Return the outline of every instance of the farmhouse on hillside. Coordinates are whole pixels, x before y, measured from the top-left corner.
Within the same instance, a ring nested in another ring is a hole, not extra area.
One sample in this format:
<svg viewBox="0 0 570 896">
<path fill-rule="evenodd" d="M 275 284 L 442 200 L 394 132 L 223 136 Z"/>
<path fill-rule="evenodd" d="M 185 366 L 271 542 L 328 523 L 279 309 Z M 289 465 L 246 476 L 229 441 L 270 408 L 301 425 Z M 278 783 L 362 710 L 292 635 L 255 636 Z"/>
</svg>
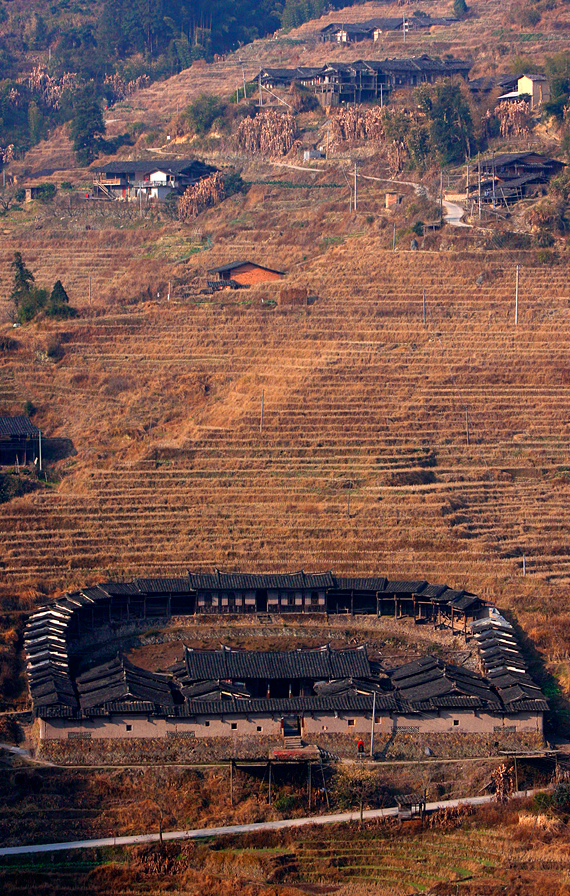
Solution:
<svg viewBox="0 0 570 896">
<path fill-rule="evenodd" d="M 183 159 L 164 162 L 148 161 L 132 161 L 108 162 L 102 167 L 94 168 L 93 198 L 131 201 L 165 200 L 170 193 L 182 194 L 188 186 L 192 186 L 215 171 L 213 167 L 195 159 Z"/>
<path fill-rule="evenodd" d="M 466 80 L 472 62 L 455 59 L 441 61 L 424 54 L 422 56 L 403 59 L 361 60 L 345 63 L 341 62 L 327 63 L 319 69 L 271 69 L 262 69 L 260 76 L 262 85 L 269 89 L 289 86 L 295 82 L 311 90 L 323 106 L 334 106 L 344 103 L 371 102 L 380 98 L 386 98 L 393 89 L 417 86 L 422 83 L 433 83 L 442 78 L 459 76 Z"/>
<path fill-rule="evenodd" d="M 524 74 L 517 79 L 516 89 L 512 89 L 508 92 L 501 95 L 498 100 L 509 101 L 517 101 L 522 98 L 529 97 L 532 111 L 550 100 L 550 85 L 548 80 L 543 74 Z"/>
<path fill-rule="evenodd" d="M 322 42 L 334 42 L 342 44 L 360 42 L 366 40 L 379 40 L 384 32 L 404 30 L 411 31 L 430 28 L 435 25 L 446 26 L 455 23 L 458 19 L 451 17 L 445 17 L 433 18 L 426 14 L 413 13 L 411 16 L 387 17 L 375 17 L 359 23 L 330 23 L 318 32 L 318 39 Z"/>
<path fill-rule="evenodd" d="M 216 279 L 218 283 L 232 283 L 241 286 L 249 286 L 264 282 L 280 280 L 285 276 L 284 272 L 268 268 L 251 261 L 246 260 L 242 261 L 236 261 L 208 270 L 208 274 L 216 275 Z"/>
<path fill-rule="evenodd" d="M 533 151 L 497 154 L 481 162 L 481 194 L 483 201 L 497 205 L 513 203 L 521 199 L 534 197 L 543 193 L 543 185 L 547 184 L 551 178 L 563 170 L 565 163 Z M 479 189 L 476 180 L 470 187 L 470 193 L 474 194 Z"/>
<path fill-rule="evenodd" d="M 25 465 L 34 461 L 39 454 L 39 448 L 40 430 L 31 422 L 27 416 L 9 416 L 0 418 L 0 464 L 16 464 Z"/>
</svg>

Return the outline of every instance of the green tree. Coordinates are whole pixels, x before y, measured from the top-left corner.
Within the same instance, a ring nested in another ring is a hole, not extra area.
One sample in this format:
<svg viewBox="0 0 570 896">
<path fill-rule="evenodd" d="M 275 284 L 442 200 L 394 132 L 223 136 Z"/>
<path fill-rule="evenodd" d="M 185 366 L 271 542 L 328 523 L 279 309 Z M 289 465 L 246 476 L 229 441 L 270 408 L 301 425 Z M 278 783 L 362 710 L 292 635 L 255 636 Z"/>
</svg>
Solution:
<svg viewBox="0 0 570 896">
<path fill-rule="evenodd" d="M 33 100 L 29 103 L 28 110 L 28 124 L 30 140 L 32 145 L 39 143 L 42 137 L 43 129 L 43 116 L 35 100 Z"/>
<path fill-rule="evenodd" d="M 76 310 L 69 305 L 69 297 L 59 278 L 55 283 L 45 306 L 45 312 L 47 316 L 55 318 L 68 318 L 76 315 Z"/>
<path fill-rule="evenodd" d="M 17 312 L 19 307 L 29 296 L 35 282 L 35 278 L 31 271 L 26 267 L 20 252 L 16 251 L 14 254 L 14 259 L 11 263 L 11 267 L 14 271 L 14 279 L 11 297 Z"/>
<path fill-rule="evenodd" d="M 570 52 L 564 51 L 552 57 L 547 58 L 545 65 L 546 74 L 550 82 L 550 100 L 545 106 L 545 110 L 562 122 L 564 115 L 564 109 L 570 104 Z"/>
<path fill-rule="evenodd" d="M 84 90 L 74 97 L 73 108 L 73 116 L 70 127 L 70 135 L 73 142 L 73 149 L 79 162 L 84 165 L 89 165 L 99 153 L 105 132 L 105 126 L 100 105 L 90 90 Z"/>
<path fill-rule="evenodd" d="M 186 113 L 190 124 L 195 134 L 201 136 L 207 133 L 216 119 L 222 117 L 226 109 L 226 105 L 217 95 L 200 94 L 194 102 L 187 108 Z"/>
<path fill-rule="evenodd" d="M 443 163 L 458 163 L 471 156 L 471 147 L 473 140 L 473 121 L 469 104 L 462 92 L 459 84 L 449 81 L 432 88 L 425 87 L 419 90 L 417 94 L 421 106 L 426 114 L 429 123 L 432 146 Z"/>
<path fill-rule="evenodd" d="M 468 8 L 465 0 L 454 0 L 453 7 L 453 13 L 456 18 L 460 19 L 464 17 L 468 12 Z"/>
</svg>

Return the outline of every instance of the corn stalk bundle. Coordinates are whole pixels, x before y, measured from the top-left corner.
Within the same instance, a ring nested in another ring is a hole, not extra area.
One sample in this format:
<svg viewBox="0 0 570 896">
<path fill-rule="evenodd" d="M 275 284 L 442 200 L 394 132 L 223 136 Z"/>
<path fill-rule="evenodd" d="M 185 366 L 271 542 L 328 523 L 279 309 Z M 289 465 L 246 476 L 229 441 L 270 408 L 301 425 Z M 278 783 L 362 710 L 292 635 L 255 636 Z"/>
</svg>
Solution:
<svg viewBox="0 0 570 896">
<path fill-rule="evenodd" d="M 340 108 L 331 119 L 332 127 L 332 137 L 334 145 L 340 145 L 344 143 L 353 143 L 360 140 L 370 140 L 376 142 L 383 142 L 386 136 L 385 131 L 385 117 L 384 110 L 379 107 L 364 107 L 360 105 Z"/>
<path fill-rule="evenodd" d="M 10 144 L 5 147 L 0 147 L 0 160 L 4 165 L 14 160 L 15 156 L 15 144 Z"/>
<path fill-rule="evenodd" d="M 223 178 L 220 172 L 216 172 L 210 176 L 202 179 L 192 186 L 187 187 L 178 204 L 178 215 L 180 220 L 185 221 L 190 220 L 196 217 L 204 210 L 215 205 L 224 199 L 225 194 Z"/>
<path fill-rule="evenodd" d="M 104 85 L 111 94 L 113 102 L 119 101 L 129 96 L 137 90 L 147 87 L 150 83 L 150 78 L 147 74 L 143 74 L 132 80 L 126 81 L 120 74 L 116 73 L 111 75 L 106 75 L 104 81 Z"/>
<path fill-rule="evenodd" d="M 252 118 L 244 118 L 239 126 L 236 137 L 238 148 L 243 151 L 255 155 L 260 155 L 266 158 L 285 156 L 293 147 L 297 139 L 297 127 L 295 117 L 288 113 L 280 113 L 273 110 L 269 110 Z"/>
<path fill-rule="evenodd" d="M 75 73 L 67 72 L 63 74 L 60 78 L 56 78 L 50 75 L 41 65 L 37 65 L 28 76 L 26 80 L 30 90 L 40 95 L 43 102 L 46 106 L 55 109 L 59 109 L 62 94 L 65 89 L 72 91 L 77 87 L 77 77 Z"/>
<path fill-rule="evenodd" d="M 530 112 L 529 105 L 524 99 L 520 101 L 511 103 L 507 101 L 501 102 L 495 110 L 500 122 L 500 132 L 502 137 L 506 138 L 512 136 L 516 137 L 529 135 Z"/>
</svg>

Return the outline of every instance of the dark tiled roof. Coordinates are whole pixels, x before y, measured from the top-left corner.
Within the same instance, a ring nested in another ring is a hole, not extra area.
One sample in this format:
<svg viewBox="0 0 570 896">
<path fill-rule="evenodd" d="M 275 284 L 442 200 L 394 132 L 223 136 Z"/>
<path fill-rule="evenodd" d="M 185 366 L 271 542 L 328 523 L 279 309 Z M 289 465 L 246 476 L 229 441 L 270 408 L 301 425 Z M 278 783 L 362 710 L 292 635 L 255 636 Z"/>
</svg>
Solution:
<svg viewBox="0 0 570 896">
<path fill-rule="evenodd" d="M 135 579 L 134 584 L 141 593 L 152 594 L 187 593 L 192 590 L 189 578 L 157 578 Z"/>
<path fill-rule="evenodd" d="M 269 574 L 225 573 L 218 570 L 214 573 L 189 573 L 189 580 L 194 590 L 247 590 L 266 589 L 289 590 L 326 589 L 334 587 L 334 579 L 331 572 L 321 573 L 306 573 L 302 571 L 293 573 Z"/>
<path fill-rule="evenodd" d="M 167 676 L 148 672 L 137 667 L 125 660 L 118 657 L 89 670 L 78 677 L 76 683 L 81 709 L 86 710 L 98 706 L 102 706 L 114 701 L 127 699 L 150 702 L 154 705 L 167 706 L 175 704 Z"/>
<path fill-rule="evenodd" d="M 27 416 L 10 416 L 6 417 L 0 417 L 0 436 L 13 437 L 33 436 L 37 437 L 39 433 L 39 428 L 32 424 Z"/>
<path fill-rule="evenodd" d="M 216 169 L 196 159 L 187 159 L 177 160 L 169 159 L 161 162 L 153 160 L 148 161 L 140 160 L 110 161 L 103 166 L 95 167 L 91 170 L 97 173 L 106 174 L 121 174 L 148 175 L 158 171 L 173 174 L 200 177 L 206 176 Z"/>
<path fill-rule="evenodd" d="M 340 679 L 353 676 L 365 678 L 370 676 L 370 666 L 365 648 L 341 650 L 331 650 L 328 646 L 320 649 L 303 649 L 287 651 L 261 652 L 232 650 L 228 648 L 212 651 L 199 651 L 186 648 L 185 652 L 187 677 L 189 682 L 216 679 L 244 681 L 250 679 L 276 680 L 305 678 L 312 679 Z"/>
<path fill-rule="evenodd" d="M 208 273 L 222 273 L 234 270 L 244 266 L 252 265 L 257 268 L 279 274 L 283 274 L 284 272 L 269 268 L 249 260 L 243 260 L 241 261 L 236 261 L 217 267 L 208 270 Z"/>
<path fill-rule="evenodd" d="M 215 714 L 222 715 L 248 715 L 254 713 L 273 713 L 287 715 L 313 711 L 370 712 L 373 706 L 373 697 L 368 695 L 321 697 L 309 697 L 220 700 L 218 705 L 213 700 L 193 700 L 183 705 L 171 707 L 161 707 L 161 714 L 182 718 L 200 715 L 211 716 Z M 83 713 L 68 707 L 51 706 L 43 708 L 39 714 L 42 718 L 106 716 L 112 713 L 155 713 L 157 708 L 152 702 L 138 701 L 118 701 L 109 702 L 103 706 L 91 707 Z M 390 711 L 396 708 L 395 698 L 388 696 L 376 697 L 376 707 L 378 711 Z"/>
<path fill-rule="evenodd" d="M 428 583 L 425 581 L 407 581 L 389 580 L 386 586 L 386 592 L 392 594 L 414 594 L 421 593 Z"/>
<path fill-rule="evenodd" d="M 368 592 L 376 593 L 385 591 L 388 580 L 384 577 L 354 578 L 344 577 L 335 577 L 336 587 L 341 590 L 351 591 Z"/>
</svg>

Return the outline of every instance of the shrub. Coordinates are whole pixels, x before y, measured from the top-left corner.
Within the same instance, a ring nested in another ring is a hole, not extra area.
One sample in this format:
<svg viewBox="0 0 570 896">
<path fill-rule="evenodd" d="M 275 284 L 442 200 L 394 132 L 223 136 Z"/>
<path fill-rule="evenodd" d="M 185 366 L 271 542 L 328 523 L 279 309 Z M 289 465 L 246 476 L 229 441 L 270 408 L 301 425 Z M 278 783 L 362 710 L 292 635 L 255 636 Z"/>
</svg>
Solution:
<svg viewBox="0 0 570 896">
<path fill-rule="evenodd" d="M 561 783 L 556 788 L 552 797 L 552 806 L 557 809 L 563 812 L 570 812 L 570 784 L 566 783 Z"/>
<path fill-rule="evenodd" d="M 27 293 L 20 302 L 17 309 L 17 318 L 20 323 L 25 323 L 31 321 L 45 306 L 48 299 L 48 293 L 46 289 L 33 286 L 29 289 Z"/>
<path fill-rule="evenodd" d="M 201 94 L 197 98 L 186 110 L 186 115 L 193 130 L 196 135 L 202 136 L 208 133 L 216 119 L 223 117 L 227 105 L 222 101 L 220 97 L 215 95 Z"/>
<path fill-rule="evenodd" d="M 246 185 L 241 176 L 242 175 L 233 168 L 223 173 L 223 183 L 225 196 L 228 197 L 238 193 L 246 192 Z"/>
<path fill-rule="evenodd" d="M 54 199 L 57 191 L 55 184 L 51 183 L 42 183 L 37 186 L 36 191 L 36 197 L 39 201 L 44 202 L 48 202 Z"/>
<path fill-rule="evenodd" d="M 519 11 L 520 21 L 523 26 L 534 27 L 540 22 L 541 14 L 536 8 L 527 7 Z"/>
</svg>

